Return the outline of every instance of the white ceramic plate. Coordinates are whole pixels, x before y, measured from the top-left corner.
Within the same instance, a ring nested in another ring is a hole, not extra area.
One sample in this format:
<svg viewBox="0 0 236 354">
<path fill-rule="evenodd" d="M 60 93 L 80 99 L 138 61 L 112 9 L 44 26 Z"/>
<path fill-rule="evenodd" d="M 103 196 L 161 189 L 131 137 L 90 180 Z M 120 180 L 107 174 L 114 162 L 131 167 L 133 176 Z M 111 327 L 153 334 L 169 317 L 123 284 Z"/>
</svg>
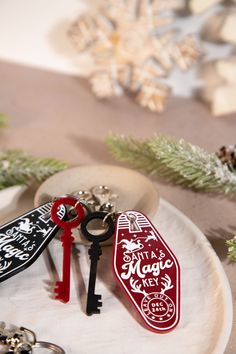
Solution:
<svg viewBox="0 0 236 354">
<path fill-rule="evenodd" d="M 96 292 L 103 295 L 103 305 L 101 314 L 87 317 L 84 312 L 86 297 L 86 287 L 89 270 L 89 263 L 86 246 L 75 244 L 73 255 L 73 272 L 70 303 L 65 305 L 50 298 L 50 294 L 47 290 L 50 281 L 55 281 L 54 261 L 58 270 L 61 262 L 61 247 L 59 242 L 55 240 L 50 244 L 49 251 L 42 256 L 30 268 L 0 284 L 1 315 L 0 320 L 17 325 L 22 325 L 36 331 L 39 340 L 47 340 L 56 343 L 64 348 L 67 354 L 127 354 L 131 352 L 141 354 L 151 353 L 172 354 L 223 354 L 230 334 L 232 322 L 232 300 L 228 281 L 218 258 L 206 238 L 192 222 L 175 208 L 162 199 L 159 209 L 153 220 L 157 228 L 179 259 L 181 270 L 181 319 L 177 329 L 167 334 L 155 334 L 145 329 L 137 322 L 132 306 L 128 303 L 125 295 L 116 285 L 112 271 L 111 262 L 112 247 L 104 247 L 101 260 Z M 5 190 L 4 195 L 5 201 L 13 196 Z M 2 196 L 4 192 L 0 192 L 0 201 L 3 202 Z"/>
</svg>

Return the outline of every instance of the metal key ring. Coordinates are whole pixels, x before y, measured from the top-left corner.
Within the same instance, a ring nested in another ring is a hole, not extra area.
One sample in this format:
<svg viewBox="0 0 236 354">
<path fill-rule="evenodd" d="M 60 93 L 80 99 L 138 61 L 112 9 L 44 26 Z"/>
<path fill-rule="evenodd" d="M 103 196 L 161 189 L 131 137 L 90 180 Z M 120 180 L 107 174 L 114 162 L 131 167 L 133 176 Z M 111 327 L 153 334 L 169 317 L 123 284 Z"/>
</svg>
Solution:
<svg viewBox="0 0 236 354">
<path fill-rule="evenodd" d="M 59 346 L 52 343 L 45 342 L 41 341 L 37 341 L 34 345 L 34 348 L 42 348 L 46 349 L 51 350 L 55 353 L 62 354 L 66 354 L 64 350 L 60 347 Z"/>
<path fill-rule="evenodd" d="M 58 354 L 66 354 L 64 350 L 62 348 L 55 344 L 48 342 L 44 342 L 38 341 L 37 342 L 35 333 L 31 330 L 27 328 L 23 327 L 20 327 L 19 330 L 18 337 L 13 334 L 15 333 L 12 333 L 14 339 L 14 343 L 13 346 L 9 352 L 17 354 L 24 353 L 33 354 L 35 348 L 42 348 L 50 350 Z M 21 336 L 19 336 L 19 333 L 21 333 Z M 9 347 L 9 343 L 7 343 L 8 345 Z"/>
<path fill-rule="evenodd" d="M 51 211 L 51 217 L 54 223 L 63 228 L 67 227 L 74 228 L 78 226 L 81 222 L 84 217 L 84 211 L 82 205 L 76 199 L 69 197 L 62 197 L 62 198 L 55 200 L 52 206 Z M 58 207 L 62 205 L 69 205 L 75 208 L 77 215 L 74 219 L 67 221 L 61 220 L 58 216 Z"/>
<path fill-rule="evenodd" d="M 110 214 L 107 217 L 107 213 L 103 212 L 99 211 L 101 212 L 96 212 L 89 214 L 85 217 L 81 223 L 81 231 L 83 235 L 88 241 L 93 242 L 97 237 L 98 242 L 102 242 L 105 241 L 110 238 L 113 234 L 115 229 L 114 222 Z M 108 228 L 103 234 L 97 235 L 95 235 L 91 233 L 87 230 L 87 226 L 89 222 L 98 219 L 104 221 L 105 218 L 105 222 L 108 226 Z"/>
</svg>

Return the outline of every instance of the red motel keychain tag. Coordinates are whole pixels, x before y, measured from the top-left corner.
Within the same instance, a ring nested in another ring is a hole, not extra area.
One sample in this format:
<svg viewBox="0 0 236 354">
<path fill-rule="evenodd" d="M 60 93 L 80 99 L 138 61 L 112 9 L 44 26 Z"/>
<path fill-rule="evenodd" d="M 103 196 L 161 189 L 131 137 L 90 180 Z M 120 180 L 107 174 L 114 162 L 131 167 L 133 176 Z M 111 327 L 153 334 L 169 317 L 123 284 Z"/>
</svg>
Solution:
<svg viewBox="0 0 236 354">
<path fill-rule="evenodd" d="M 114 254 L 113 263 L 115 275 L 144 321 L 148 328 L 159 333 L 164 333 L 173 329 L 178 323 L 180 315 L 180 268 L 176 257 L 151 222 L 142 213 L 135 211 L 127 211 L 120 214 L 117 221 L 114 245 Z"/>
</svg>

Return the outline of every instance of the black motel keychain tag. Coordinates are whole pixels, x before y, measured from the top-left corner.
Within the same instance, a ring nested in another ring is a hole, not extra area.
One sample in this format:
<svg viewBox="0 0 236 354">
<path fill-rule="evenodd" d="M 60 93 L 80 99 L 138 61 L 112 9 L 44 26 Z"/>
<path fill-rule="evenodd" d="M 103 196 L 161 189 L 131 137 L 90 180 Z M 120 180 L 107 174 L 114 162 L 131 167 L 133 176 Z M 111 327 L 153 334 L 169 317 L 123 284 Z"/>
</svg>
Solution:
<svg viewBox="0 0 236 354">
<path fill-rule="evenodd" d="M 52 202 L 48 202 L 39 207 L 32 210 L 0 227 L 0 282 L 5 280 L 24 270 L 36 261 L 36 260 L 59 230 L 59 226 L 54 223 L 51 219 L 50 211 L 52 206 Z M 64 205 L 61 205 L 57 212 L 60 219 L 64 218 L 66 214 L 66 209 Z"/>
</svg>

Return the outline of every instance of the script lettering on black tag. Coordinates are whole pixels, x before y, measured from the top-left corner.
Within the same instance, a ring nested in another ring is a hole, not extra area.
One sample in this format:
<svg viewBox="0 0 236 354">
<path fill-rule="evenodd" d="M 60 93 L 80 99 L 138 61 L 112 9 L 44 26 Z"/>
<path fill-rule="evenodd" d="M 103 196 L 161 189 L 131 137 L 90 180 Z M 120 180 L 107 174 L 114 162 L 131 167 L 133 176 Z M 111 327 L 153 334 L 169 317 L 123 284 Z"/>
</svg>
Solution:
<svg viewBox="0 0 236 354">
<path fill-rule="evenodd" d="M 36 208 L 0 227 L 0 283 L 28 267 L 37 259 L 58 231 L 59 227 L 53 223 L 53 222 L 50 218 L 50 213 L 52 202 L 49 202 L 37 208 Z M 61 219 L 65 218 L 66 208 L 62 205 L 58 210 L 58 214 Z"/>
</svg>

